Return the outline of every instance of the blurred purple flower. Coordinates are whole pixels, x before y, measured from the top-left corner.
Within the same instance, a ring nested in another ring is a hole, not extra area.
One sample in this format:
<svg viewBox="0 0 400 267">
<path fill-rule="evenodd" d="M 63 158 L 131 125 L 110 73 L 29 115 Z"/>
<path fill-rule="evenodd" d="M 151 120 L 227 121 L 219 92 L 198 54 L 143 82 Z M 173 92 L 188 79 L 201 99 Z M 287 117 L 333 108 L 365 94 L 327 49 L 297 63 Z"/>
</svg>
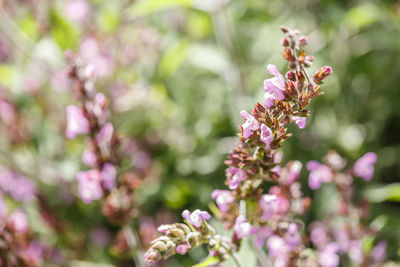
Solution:
<svg viewBox="0 0 400 267">
<path fill-rule="evenodd" d="M 96 164 L 97 158 L 95 153 L 90 149 L 86 148 L 83 153 L 82 158 L 83 163 L 88 166 L 90 167 L 94 167 Z"/>
<path fill-rule="evenodd" d="M 184 210 L 182 214 L 182 217 L 189 223 L 194 226 L 198 228 L 201 226 L 203 220 L 207 220 L 211 218 L 211 216 L 208 212 L 199 210 L 200 209 L 197 209 L 192 212 L 187 211 L 189 210 Z"/>
<path fill-rule="evenodd" d="M 311 229 L 310 238 L 313 245 L 320 249 L 324 248 L 330 241 L 330 239 L 327 233 L 327 231 L 326 227 L 323 223 L 317 222 L 316 222 L 311 225 Z"/>
<path fill-rule="evenodd" d="M 77 175 L 77 179 L 79 183 L 78 188 L 78 193 L 84 203 L 89 203 L 94 200 L 98 200 L 103 197 L 103 190 L 101 186 L 101 174 L 98 170 L 94 169 L 93 169 L 86 172 L 79 172 Z"/>
<path fill-rule="evenodd" d="M 319 262 L 321 266 L 322 267 L 335 267 L 339 266 L 339 257 L 337 254 L 337 253 L 339 249 L 338 245 L 335 243 L 329 243 L 320 254 L 319 257 Z"/>
<path fill-rule="evenodd" d="M 84 0 L 69 0 L 66 5 L 64 9 L 65 12 L 69 19 L 73 21 L 81 22 L 88 21 L 90 13 L 90 5 Z"/>
<path fill-rule="evenodd" d="M 222 213 L 226 213 L 228 211 L 228 207 L 230 203 L 232 203 L 235 199 L 231 192 L 227 190 L 221 190 L 217 189 L 213 191 L 211 195 L 213 199 L 215 199 L 219 209 L 220 209 Z"/>
<path fill-rule="evenodd" d="M 301 162 L 299 161 L 293 161 L 288 170 L 287 178 L 287 182 L 288 184 L 292 184 L 298 177 L 300 173 L 302 166 Z"/>
<path fill-rule="evenodd" d="M 101 172 L 102 179 L 103 185 L 105 189 L 110 190 L 115 187 L 116 178 L 117 174 L 117 170 L 116 169 L 113 165 L 109 163 L 105 163 Z"/>
<path fill-rule="evenodd" d="M 286 243 L 284 239 L 279 236 L 275 235 L 272 235 L 267 241 L 267 246 L 269 255 L 276 258 L 285 258 L 287 253 L 291 250 L 290 249 L 288 245 Z"/>
<path fill-rule="evenodd" d="M 308 182 L 311 189 L 315 190 L 319 188 L 322 184 L 322 183 L 326 183 L 331 182 L 333 178 L 333 174 L 330 168 L 325 165 L 320 163 L 316 161 L 311 161 L 307 163 L 307 168 L 310 173 Z"/>
<path fill-rule="evenodd" d="M 372 179 L 374 172 L 374 165 L 377 161 L 377 156 L 374 152 L 370 152 L 368 153 L 367 153 L 359 159 L 358 159 L 354 165 L 353 170 L 355 175 L 360 177 L 364 179 L 365 181 L 369 181 Z"/>
<path fill-rule="evenodd" d="M 261 218 L 264 220 L 268 220 L 275 214 L 277 209 L 277 205 L 276 200 L 277 202 L 277 197 L 276 195 L 268 194 L 264 194 L 260 199 L 259 201 L 259 205 L 263 212 Z"/>
<path fill-rule="evenodd" d="M 306 119 L 305 117 L 301 117 L 293 116 L 292 118 L 300 129 L 301 129 L 305 128 L 306 124 Z"/>
<path fill-rule="evenodd" d="M 234 232 L 239 239 L 241 239 L 246 236 L 254 234 L 256 231 L 254 227 L 249 223 L 244 215 L 240 215 L 236 218 L 234 226 Z"/>
<path fill-rule="evenodd" d="M 232 168 L 228 168 L 227 170 L 232 176 L 229 182 L 229 189 L 233 190 L 237 188 L 240 182 L 241 182 L 247 179 L 248 177 L 247 173 L 242 169 L 234 167 L 230 167 Z"/>
<path fill-rule="evenodd" d="M 240 113 L 241 117 L 247 120 L 245 122 L 242 126 L 243 130 L 243 136 L 246 138 L 248 138 L 253 135 L 253 131 L 255 131 L 259 129 L 260 127 L 260 125 L 258 121 L 246 111 L 244 110 L 243 109 Z"/>
<path fill-rule="evenodd" d="M 269 227 L 265 226 L 261 226 L 261 227 L 256 228 L 255 232 L 256 240 L 256 245 L 259 247 L 263 247 L 266 240 L 271 236 L 273 232 L 272 231 Z"/>
<path fill-rule="evenodd" d="M 113 125 L 112 124 L 108 122 L 102 127 L 100 131 L 96 137 L 96 141 L 99 143 L 103 143 L 108 144 L 110 143 L 113 135 L 114 129 Z"/>
<path fill-rule="evenodd" d="M 30 202 L 36 199 L 37 188 L 36 187 L 32 180 L 15 172 L 5 168 L 1 168 L 0 171 L 0 188 L 4 193 L 9 195 L 13 198 L 18 201 L 26 202 Z"/>
<path fill-rule="evenodd" d="M 29 244 L 29 245 L 23 252 L 22 254 L 25 260 L 32 266 L 42 266 L 43 260 L 43 247 L 38 241 L 34 241 Z"/>
<path fill-rule="evenodd" d="M 292 250 L 296 247 L 301 243 L 301 236 L 299 232 L 299 228 L 298 224 L 294 223 L 291 223 L 284 237 L 284 238 L 286 242 Z"/>
<path fill-rule="evenodd" d="M 75 138 L 78 134 L 85 134 L 89 133 L 89 123 L 87 119 L 84 115 L 81 109 L 76 106 L 72 105 L 68 105 L 66 110 L 67 116 L 67 123 L 66 136 L 71 139 Z"/>
<path fill-rule="evenodd" d="M 4 99 L 0 99 L 0 118 L 4 123 L 8 124 L 12 123 L 15 119 L 16 117 L 16 111 L 14 107 L 11 103 Z"/>
<path fill-rule="evenodd" d="M 14 230 L 22 233 L 26 233 L 28 231 L 29 227 L 28 220 L 25 214 L 25 213 L 20 210 L 17 210 L 12 213 L 11 214 L 8 219 L 8 223 Z"/>
<path fill-rule="evenodd" d="M 265 143 L 265 148 L 267 151 L 270 147 L 270 144 L 274 138 L 273 132 L 272 132 L 270 128 L 269 128 L 264 124 L 262 124 L 261 127 L 261 131 L 260 140 Z"/>
<path fill-rule="evenodd" d="M 376 244 L 371 253 L 371 255 L 374 261 L 378 263 L 382 263 L 386 258 L 386 252 L 387 242 L 385 241 L 381 241 Z"/>
</svg>

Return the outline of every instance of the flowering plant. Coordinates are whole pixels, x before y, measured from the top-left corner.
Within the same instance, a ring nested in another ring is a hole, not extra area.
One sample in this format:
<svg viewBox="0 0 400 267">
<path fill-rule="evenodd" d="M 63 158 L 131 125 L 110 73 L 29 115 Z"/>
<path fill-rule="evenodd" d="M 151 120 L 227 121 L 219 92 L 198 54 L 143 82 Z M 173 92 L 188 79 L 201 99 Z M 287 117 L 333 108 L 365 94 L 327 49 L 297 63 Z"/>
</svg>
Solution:
<svg viewBox="0 0 400 267">
<path fill-rule="evenodd" d="M 367 181 L 373 177 L 373 166 L 377 159 L 375 153 L 366 153 L 347 173 L 341 173 L 346 163 L 340 156 L 333 152 L 325 158 L 325 165 L 314 160 L 308 163 L 307 168 L 310 172 L 308 181 L 311 189 L 316 190 L 324 183 L 334 183 L 341 196 L 341 202 L 339 208 L 329 215 L 335 218 L 344 217 L 340 229 L 332 228 L 329 223 L 314 222 L 308 230 L 301 217 L 311 204 L 311 199 L 303 195 L 301 184 L 297 181 L 303 164 L 298 161 L 289 161 L 285 166 L 281 166 L 283 154 L 279 149 L 284 141 L 292 135 L 287 132 L 287 125 L 293 122 L 300 128 L 304 128 L 310 112 L 307 108 L 312 100 L 322 94 L 320 87 L 326 77 L 333 72 L 329 66 L 320 67 L 310 78 L 306 70 L 313 63 L 313 57 L 306 54 L 304 48 L 307 44 L 307 37 L 299 35 L 299 31 L 280 27 L 285 36 L 281 41 L 284 48 L 282 55 L 288 62 L 289 71 L 285 75 L 281 74 L 276 66 L 268 64 L 267 69 L 273 77 L 264 80 L 264 104 L 257 103 L 251 113 L 244 110 L 240 112 L 243 122 L 240 126 L 239 142 L 228 156 L 226 174 L 226 184 L 230 190 L 215 189 L 211 195 L 219 207 L 214 210 L 215 217 L 223 222 L 226 228 L 233 230 L 231 238 L 219 235 L 207 221 L 212 217 L 208 212 L 199 210 L 191 212 L 185 210 L 182 214 L 186 224 L 179 223 L 159 226 L 158 230 L 163 235 L 154 240 L 145 257 L 146 261 L 151 262 L 166 258 L 176 253 L 184 254 L 202 244 L 206 245 L 211 257 L 204 262 L 204 266 L 211 262 L 222 262 L 231 255 L 237 266 L 245 266 L 235 254 L 249 236 L 258 257 L 258 266 L 316 266 L 329 267 L 339 266 L 341 256 L 346 254 L 356 266 L 380 266 L 385 259 L 384 251 L 385 243 L 379 242 L 368 250 L 362 249 L 362 239 L 375 230 L 363 225 L 361 218 L 367 215 L 364 206 L 357 208 L 353 201 L 352 179 L 357 176 Z M 310 237 L 307 230 L 311 231 Z"/>
</svg>

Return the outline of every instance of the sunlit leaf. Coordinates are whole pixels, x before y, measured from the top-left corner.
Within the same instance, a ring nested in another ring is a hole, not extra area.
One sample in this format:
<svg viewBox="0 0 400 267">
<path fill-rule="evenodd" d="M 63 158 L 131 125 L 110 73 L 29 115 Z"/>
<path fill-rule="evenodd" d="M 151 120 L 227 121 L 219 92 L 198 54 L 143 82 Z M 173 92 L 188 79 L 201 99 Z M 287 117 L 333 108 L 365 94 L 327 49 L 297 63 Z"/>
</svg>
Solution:
<svg viewBox="0 0 400 267">
<path fill-rule="evenodd" d="M 68 49 L 76 47 L 79 39 L 79 34 L 78 29 L 69 23 L 61 14 L 54 10 L 50 11 L 50 19 L 52 26 L 52 35 L 57 44 L 63 49 Z"/>
<path fill-rule="evenodd" d="M 134 16 L 134 17 L 147 15 L 153 12 L 159 11 L 164 9 L 176 7 L 189 7 L 193 4 L 191 0 L 143 0 L 132 6 L 130 10 L 130 14 Z"/>
<path fill-rule="evenodd" d="M 202 262 L 198 264 L 191 266 L 194 267 L 205 267 L 215 264 L 219 263 L 219 259 L 218 258 L 214 256 L 211 256 L 207 258 Z"/>
<path fill-rule="evenodd" d="M 179 67 L 185 58 L 187 50 L 187 41 L 183 40 L 176 44 L 175 44 L 170 48 L 167 51 L 163 56 L 159 64 L 159 71 L 162 76 L 169 76 L 173 74 Z"/>
<path fill-rule="evenodd" d="M 388 185 L 376 188 L 368 189 L 365 193 L 366 197 L 372 202 L 394 201 L 399 202 L 400 202 L 400 183 L 394 183 Z"/>
</svg>

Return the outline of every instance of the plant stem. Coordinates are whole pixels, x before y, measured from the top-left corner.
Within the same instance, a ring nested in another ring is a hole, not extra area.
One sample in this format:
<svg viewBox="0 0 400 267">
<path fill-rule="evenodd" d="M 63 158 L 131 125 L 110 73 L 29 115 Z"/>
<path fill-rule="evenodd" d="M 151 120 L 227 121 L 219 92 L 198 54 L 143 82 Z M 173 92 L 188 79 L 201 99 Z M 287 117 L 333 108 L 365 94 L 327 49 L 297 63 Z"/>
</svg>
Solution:
<svg viewBox="0 0 400 267">
<path fill-rule="evenodd" d="M 244 266 L 240 259 L 232 250 L 232 248 L 227 244 L 223 242 L 221 242 L 221 246 L 226 249 L 229 255 L 231 256 L 237 267 L 244 267 Z"/>
</svg>

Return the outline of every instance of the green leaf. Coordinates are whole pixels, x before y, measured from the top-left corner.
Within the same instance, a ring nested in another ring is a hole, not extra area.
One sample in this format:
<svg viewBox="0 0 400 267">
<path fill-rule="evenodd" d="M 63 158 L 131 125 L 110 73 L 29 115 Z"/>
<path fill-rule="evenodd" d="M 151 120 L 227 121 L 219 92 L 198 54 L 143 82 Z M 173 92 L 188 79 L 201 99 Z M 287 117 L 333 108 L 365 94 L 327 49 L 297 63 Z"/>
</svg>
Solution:
<svg viewBox="0 0 400 267">
<path fill-rule="evenodd" d="M 374 188 L 366 190 L 365 195 L 371 202 L 376 202 L 393 201 L 400 202 L 400 183 L 393 183 L 388 185 L 376 188 Z"/>
<path fill-rule="evenodd" d="M 1 84 L 8 87 L 9 86 L 10 86 L 13 80 L 14 75 L 15 71 L 13 67 L 11 65 L 1 64 L 0 67 L 0 84 Z"/>
<path fill-rule="evenodd" d="M 192 6 L 192 1 L 190 0 L 143 0 L 135 4 L 134 4 L 130 10 L 130 14 L 131 14 L 135 17 L 140 16 L 144 16 L 154 12 L 159 11 L 165 9 L 176 7 L 188 7 Z"/>
<path fill-rule="evenodd" d="M 172 45 L 163 56 L 159 64 L 159 71 L 162 76 L 166 77 L 170 76 L 175 73 L 175 72 L 179 67 L 185 58 L 188 45 L 186 40 L 182 40 L 182 41 L 176 44 Z"/>
<path fill-rule="evenodd" d="M 218 258 L 214 256 L 211 256 L 207 258 L 202 262 L 198 264 L 191 266 L 194 267 L 206 267 L 210 265 L 219 263 L 219 259 Z"/>
<path fill-rule="evenodd" d="M 77 46 L 79 38 L 79 33 L 78 29 L 69 23 L 61 14 L 54 10 L 50 10 L 50 19 L 52 27 L 52 31 L 51 32 L 54 39 L 59 46 L 62 50 L 74 48 Z"/>
</svg>

